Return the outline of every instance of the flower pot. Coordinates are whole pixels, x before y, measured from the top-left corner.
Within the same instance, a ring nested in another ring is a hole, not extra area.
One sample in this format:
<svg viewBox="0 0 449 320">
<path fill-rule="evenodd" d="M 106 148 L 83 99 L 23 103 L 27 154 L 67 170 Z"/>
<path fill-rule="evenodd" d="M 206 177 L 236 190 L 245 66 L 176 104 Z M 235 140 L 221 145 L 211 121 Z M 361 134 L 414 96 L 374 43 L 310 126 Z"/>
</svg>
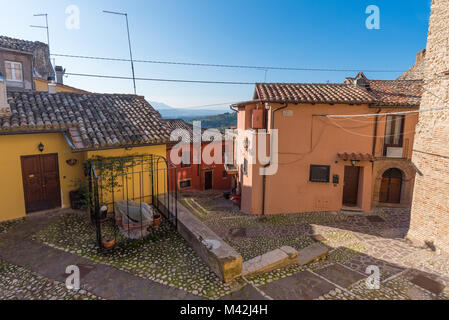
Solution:
<svg viewBox="0 0 449 320">
<path fill-rule="evenodd" d="M 115 239 L 111 237 L 112 238 L 104 237 L 102 240 L 103 247 L 106 249 L 108 249 L 112 248 L 115 244 Z"/>
<path fill-rule="evenodd" d="M 153 217 L 153 228 L 157 230 L 159 227 L 161 219 L 161 215 L 159 214 L 154 214 Z"/>
</svg>

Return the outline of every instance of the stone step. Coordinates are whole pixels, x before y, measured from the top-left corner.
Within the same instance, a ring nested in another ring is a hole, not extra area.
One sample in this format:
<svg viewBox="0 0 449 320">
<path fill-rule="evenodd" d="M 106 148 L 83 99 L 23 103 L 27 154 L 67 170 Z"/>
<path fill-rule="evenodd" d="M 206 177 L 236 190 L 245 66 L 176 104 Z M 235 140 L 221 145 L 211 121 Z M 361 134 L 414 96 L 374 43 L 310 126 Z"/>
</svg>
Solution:
<svg viewBox="0 0 449 320">
<path fill-rule="evenodd" d="M 298 252 L 298 261 L 299 265 L 303 266 L 308 264 L 322 259 L 326 259 L 329 252 L 329 248 L 326 246 L 320 243 L 315 243 L 303 249 Z"/>
<path fill-rule="evenodd" d="M 242 276 L 252 276 L 268 272 L 279 268 L 283 268 L 298 263 L 298 251 L 293 248 L 289 246 L 283 246 L 283 247 L 273 250 L 262 255 L 258 256 L 243 263 L 242 270 Z"/>
</svg>

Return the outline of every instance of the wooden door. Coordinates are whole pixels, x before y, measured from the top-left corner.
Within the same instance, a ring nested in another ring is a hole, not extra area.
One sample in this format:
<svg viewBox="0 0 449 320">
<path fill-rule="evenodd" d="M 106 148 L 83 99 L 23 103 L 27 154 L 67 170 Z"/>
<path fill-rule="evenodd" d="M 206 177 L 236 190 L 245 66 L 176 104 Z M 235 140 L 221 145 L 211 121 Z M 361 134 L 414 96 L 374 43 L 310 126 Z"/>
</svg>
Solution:
<svg viewBox="0 0 449 320">
<path fill-rule="evenodd" d="M 207 190 L 212 189 L 212 171 L 205 171 L 204 174 L 205 183 L 204 184 L 204 189 Z"/>
<path fill-rule="evenodd" d="M 401 191 L 402 179 L 400 178 L 382 178 L 381 186 L 380 190 L 379 201 L 385 203 L 400 203 Z"/>
<path fill-rule="evenodd" d="M 345 205 L 356 206 L 357 204 L 359 177 L 360 167 L 356 166 L 345 166 L 344 176 L 343 199 L 343 204 Z"/>
<path fill-rule="evenodd" d="M 402 173 L 397 169 L 393 168 L 388 170 L 384 173 L 382 177 L 379 197 L 379 201 L 385 203 L 400 203 L 401 197 L 402 177 Z"/>
<path fill-rule="evenodd" d="M 58 157 L 57 154 L 44 154 L 46 155 L 22 156 L 21 159 L 25 204 L 27 213 L 58 208 L 61 206 L 60 184 L 59 179 Z"/>
</svg>

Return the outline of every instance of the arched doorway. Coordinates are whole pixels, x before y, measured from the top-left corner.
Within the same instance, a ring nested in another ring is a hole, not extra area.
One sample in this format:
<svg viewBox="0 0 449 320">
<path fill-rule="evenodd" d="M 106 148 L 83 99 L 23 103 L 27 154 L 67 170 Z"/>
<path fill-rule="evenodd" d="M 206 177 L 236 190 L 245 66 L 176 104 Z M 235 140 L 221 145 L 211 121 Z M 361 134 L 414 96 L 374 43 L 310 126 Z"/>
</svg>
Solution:
<svg viewBox="0 0 449 320">
<path fill-rule="evenodd" d="M 380 190 L 379 201 L 385 203 L 400 203 L 401 197 L 402 180 L 403 178 L 402 172 L 396 168 L 391 168 L 386 170 L 382 176 L 382 178 Z"/>
</svg>

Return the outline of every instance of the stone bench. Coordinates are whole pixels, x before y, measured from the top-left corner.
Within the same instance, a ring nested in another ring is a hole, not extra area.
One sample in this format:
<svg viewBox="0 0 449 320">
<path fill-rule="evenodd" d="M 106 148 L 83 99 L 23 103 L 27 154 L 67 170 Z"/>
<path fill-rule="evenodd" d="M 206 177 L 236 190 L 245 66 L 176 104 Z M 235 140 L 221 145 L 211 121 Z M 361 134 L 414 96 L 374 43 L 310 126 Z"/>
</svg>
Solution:
<svg viewBox="0 0 449 320">
<path fill-rule="evenodd" d="M 329 252 L 329 248 L 326 246 L 320 243 L 315 243 L 299 251 L 298 256 L 298 261 L 299 265 L 303 266 L 308 264 L 322 259 L 326 259 Z"/>
<path fill-rule="evenodd" d="M 226 243 L 216 234 L 202 222 L 192 213 L 178 201 L 177 206 L 178 210 L 177 217 L 177 229 L 180 234 L 189 244 L 202 259 L 217 275 L 223 282 L 229 282 L 241 276 L 242 270 L 242 257 L 237 251 Z"/>
<path fill-rule="evenodd" d="M 271 271 L 279 268 L 283 268 L 298 263 L 298 251 L 291 247 L 287 246 L 282 247 L 256 257 L 247 261 L 243 263 L 242 272 L 242 276 L 253 276 Z"/>
</svg>

